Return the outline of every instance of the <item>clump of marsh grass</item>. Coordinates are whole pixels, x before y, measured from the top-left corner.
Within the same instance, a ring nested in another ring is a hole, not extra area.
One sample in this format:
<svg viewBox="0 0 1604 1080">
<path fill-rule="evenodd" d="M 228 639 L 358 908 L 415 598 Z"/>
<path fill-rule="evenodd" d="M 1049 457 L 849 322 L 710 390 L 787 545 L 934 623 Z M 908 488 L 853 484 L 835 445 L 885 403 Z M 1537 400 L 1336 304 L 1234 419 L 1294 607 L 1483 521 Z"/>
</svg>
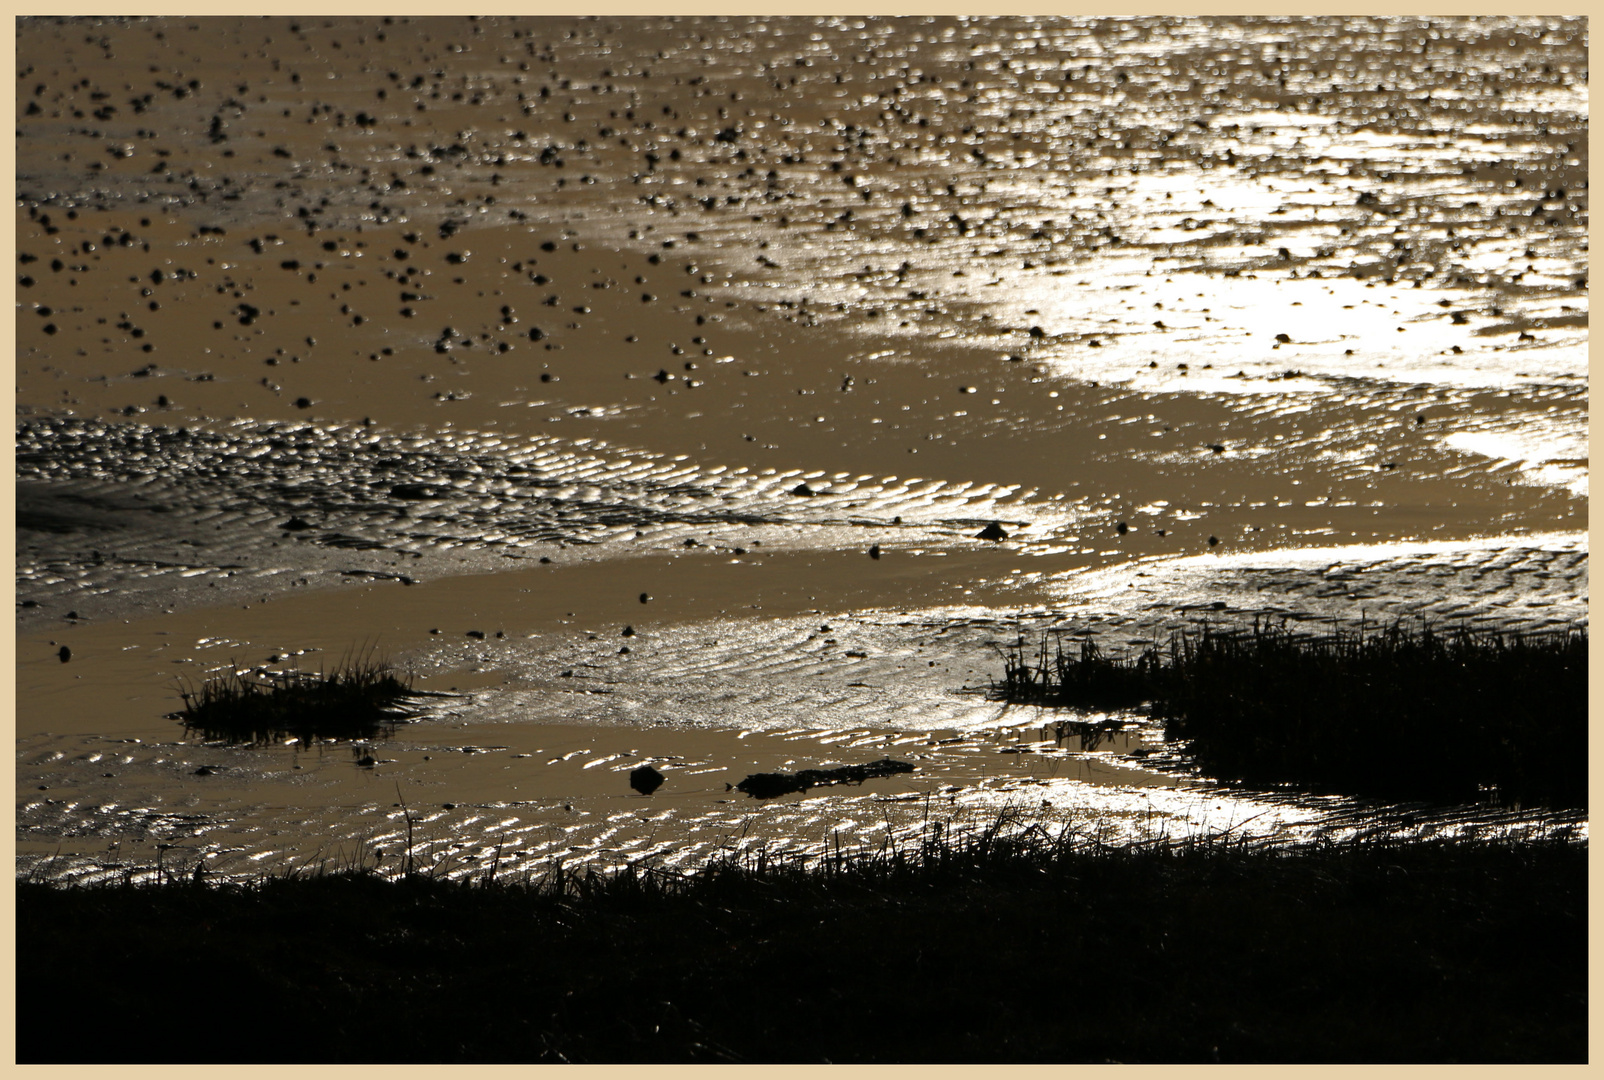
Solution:
<svg viewBox="0 0 1604 1080">
<path fill-rule="evenodd" d="M 1389 797 L 1586 807 L 1587 634 L 1585 628 L 1535 632 L 1411 629 L 1402 624 L 1311 636 L 1255 620 L 1250 630 L 1178 631 L 1132 656 L 1106 657 L 1091 640 L 1066 650 L 1061 639 L 1051 655 L 1046 637 L 1031 654 L 1021 645 L 1005 656 L 1004 680 L 993 689 L 1007 701 L 1051 706 L 1109 708 L 1148 703 L 1171 737 L 1186 739 L 1199 765 L 1223 779 L 1270 785 L 1292 783 Z"/>
<path fill-rule="evenodd" d="M 330 672 L 234 671 L 200 683 L 182 682 L 177 689 L 185 707 L 169 716 L 205 739 L 260 743 L 293 736 L 303 741 L 331 738 L 356 740 L 370 738 L 413 716 L 403 706 L 418 695 L 409 676 L 401 676 L 388 664 L 370 653 L 348 657 Z"/>
</svg>

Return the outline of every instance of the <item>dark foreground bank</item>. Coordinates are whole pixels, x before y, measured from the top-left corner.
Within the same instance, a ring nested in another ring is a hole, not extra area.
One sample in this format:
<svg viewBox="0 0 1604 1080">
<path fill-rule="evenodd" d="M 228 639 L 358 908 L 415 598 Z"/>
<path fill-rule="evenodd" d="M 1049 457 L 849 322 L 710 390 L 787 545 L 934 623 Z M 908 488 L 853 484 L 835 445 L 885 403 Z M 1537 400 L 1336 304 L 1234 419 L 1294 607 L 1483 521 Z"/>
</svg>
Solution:
<svg viewBox="0 0 1604 1080">
<path fill-rule="evenodd" d="M 691 879 L 646 872 L 616 878 L 489 884 L 346 873 L 217 888 L 190 884 L 69 888 L 18 884 L 18 1059 L 23 1062 L 691 1062 L 1582 1062 L 1586 1060 L 1586 849 L 1576 842 L 1364 844 L 1281 851 L 1224 846 L 1118 850 L 980 836 L 906 857 L 866 856 L 807 871 L 768 863 L 726 864 Z"/>
</svg>

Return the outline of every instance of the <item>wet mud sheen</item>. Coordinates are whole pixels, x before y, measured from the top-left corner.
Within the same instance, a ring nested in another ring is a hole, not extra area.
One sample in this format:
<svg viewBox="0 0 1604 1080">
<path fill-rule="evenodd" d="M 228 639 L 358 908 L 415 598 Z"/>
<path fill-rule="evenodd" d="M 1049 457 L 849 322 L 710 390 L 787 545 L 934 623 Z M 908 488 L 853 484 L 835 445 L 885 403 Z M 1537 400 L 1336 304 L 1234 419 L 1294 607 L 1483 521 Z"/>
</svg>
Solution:
<svg viewBox="0 0 1604 1080">
<path fill-rule="evenodd" d="M 1419 826 L 1399 807 L 1212 786 L 1137 713 L 1097 747 L 1053 737 L 1058 718 L 988 700 L 1000 648 L 1051 627 L 1120 647 L 1199 620 L 1421 618 L 1518 629 L 1587 623 L 1587 57 L 1584 19 L 336 18 L 23 19 L 18 23 L 16 377 L 19 872 L 96 879 L 202 861 L 223 875 L 394 849 L 407 809 L 429 808 L 420 842 L 449 874 L 498 847 L 505 867 L 654 860 L 691 867 L 721 845 L 816 851 L 844 835 L 870 845 L 944 812 L 980 817 L 1010 805 L 1124 833 L 1249 828 L 1286 836 Z M 179 678 L 324 665 L 373 646 L 445 698 L 374 745 L 206 745 L 169 720 Z M 757 801 L 726 787 L 751 774 L 851 768 L 890 756 L 916 770 Z M 1541 828 L 1552 816 L 1458 807 L 1432 819 L 1450 830 Z M 645 796 L 627 778 L 648 764 L 666 780 Z"/>
</svg>

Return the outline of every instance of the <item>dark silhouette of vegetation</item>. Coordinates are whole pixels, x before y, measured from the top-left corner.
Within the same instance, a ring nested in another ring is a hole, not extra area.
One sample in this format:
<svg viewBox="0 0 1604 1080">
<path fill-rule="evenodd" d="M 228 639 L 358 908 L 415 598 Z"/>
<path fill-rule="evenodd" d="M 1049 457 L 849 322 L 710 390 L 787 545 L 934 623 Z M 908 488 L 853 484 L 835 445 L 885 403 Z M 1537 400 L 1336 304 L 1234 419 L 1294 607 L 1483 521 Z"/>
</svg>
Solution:
<svg viewBox="0 0 1604 1080">
<path fill-rule="evenodd" d="M 1250 631 L 1203 630 L 1171 634 L 1167 647 L 1151 645 L 1132 656 L 1108 657 L 1089 639 L 1072 651 L 1059 640 L 1052 654 L 1045 636 L 1032 656 L 1021 646 L 1005 657 L 1005 676 L 996 689 L 1005 700 L 1063 707 L 1128 708 L 1147 701 L 1170 737 L 1185 739 L 1200 766 L 1220 778 L 1258 785 L 1293 784 L 1395 798 L 1585 808 L 1587 804 L 1587 633 L 1584 629 L 1538 632 L 1408 630 L 1402 625 L 1310 636 L 1255 621 Z"/>
<path fill-rule="evenodd" d="M 812 867 L 754 852 L 718 859 L 694 875 L 640 866 L 612 876 L 557 871 L 540 880 L 484 874 L 453 880 L 409 872 L 393 882 L 359 869 L 208 887 L 176 873 L 169 884 L 59 887 L 21 881 L 16 892 L 18 1061 L 353 1062 L 1583 1062 L 1587 1059 L 1586 845 L 1561 840 L 1364 842 L 1277 848 L 1222 841 L 1116 847 L 1035 828 L 1010 838 L 995 826 L 958 838 L 932 830 L 919 844 L 827 856 Z M 152 1037 L 201 994 L 223 995 L 229 1016 L 250 1018 L 221 1036 L 183 1040 Z M 89 990 L 96 1000 L 95 1039 L 82 1038 L 82 1017 L 68 1005 Z"/>
<path fill-rule="evenodd" d="M 204 739 L 243 742 L 264 742 L 293 736 L 305 741 L 319 738 L 366 739 L 389 730 L 412 715 L 400 706 L 422 694 L 412 689 L 410 678 L 402 679 L 386 664 L 369 657 L 348 659 L 332 672 L 241 673 L 237 671 L 196 685 L 184 684 L 178 689 L 185 706 L 170 717 L 183 722 L 187 732 L 198 732 Z"/>
<path fill-rule="evenodd" d="M 868 764 L 850 765 L 829 769 L 806 769 L 794 774 L 780 772 L 750 774 L 733 788 L 758 799 L 766 799 L 796 792 L 804 792 L 814 787 L 846 783 L 860 784 L 868 779 L 912 772 L 916 769 L 912 764 L 885 758 Z"/>
</svg>

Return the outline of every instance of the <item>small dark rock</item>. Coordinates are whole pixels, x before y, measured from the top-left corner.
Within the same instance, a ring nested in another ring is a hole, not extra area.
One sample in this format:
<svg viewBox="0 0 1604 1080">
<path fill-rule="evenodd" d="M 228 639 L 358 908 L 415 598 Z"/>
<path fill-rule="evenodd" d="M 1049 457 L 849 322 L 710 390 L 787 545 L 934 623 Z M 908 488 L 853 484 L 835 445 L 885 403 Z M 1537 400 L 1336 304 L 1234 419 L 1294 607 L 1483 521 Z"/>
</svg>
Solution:
<svg viewBox="0 0 1604 1080">
<path fill-rule="evenodd" d="M 1007 539 L 1008 535 L 1001 525 L 999 521 L 993 521 L 977 534 L 975 538 L 991 541 L 999 541 Z"/>
<path fill-rule="evenodd" d="M 68 662 L 71 658 L 72 653 L 68 646 L 62 645 L 57 654 L 62 663 Z"/>
<path fill-rule="evenodd" d="M 630 637 L 635 635 L 632 625 L 626 625 L 621 632 L 621 636 L 626 637 Z"/>
<path fill-rule="evenodd" d="M 435 497 L 434 490 L 427 485 L 419 483 L 403 483 L 391 487 L 389 493 L 391 497 L 406 499 L 429 499 Z"/>
<path fill-rule="evenodd" d="M 798 485 L 791 490 L 791 494 L 801 496 L 812 496 L 818 494 L 813 490 L 804 482 Z"/>
<path fill-rule="evenodd" d="M 1124 535 L 1128 533 L 1129 527 L 1127 523 L 1123 521 L 1119 521 L 1116 525 L 1116 530 L 1119 535 Z"/>
<path fill-rule="evenodd" d="M 879 544 L 873 544 L 869 549 L 868 553 L 871 558 L 878 560 L 881 556 L 881 550 Z"/>
<path fill-rule="evenodd" d="M 630 784 L 632 788 L 643 795 L 650 795 L 662 785 L 665 779 L 663 774 L 649 765 L 644 765 L 630 772 Z"/>
<path fill-rule="evenodd" d="M 281 528 L 287 531 L 303 531 L 313 528 L 314 526 L 299 516 L 295 516 L 281 525 Z"/>
</svg>

